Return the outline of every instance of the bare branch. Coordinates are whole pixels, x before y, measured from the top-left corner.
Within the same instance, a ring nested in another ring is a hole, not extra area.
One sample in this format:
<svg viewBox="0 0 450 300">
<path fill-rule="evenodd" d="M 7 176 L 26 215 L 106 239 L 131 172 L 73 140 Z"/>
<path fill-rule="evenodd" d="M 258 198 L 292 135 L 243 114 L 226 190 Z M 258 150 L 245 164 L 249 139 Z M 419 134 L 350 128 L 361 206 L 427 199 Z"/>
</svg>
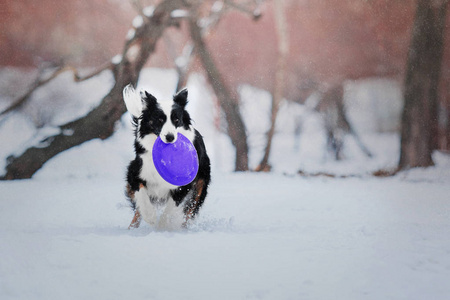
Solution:
<svg viewBox="0 0 450 300">
<path fill-rule="evenodd" d="M 88 74 L 87 75 L 81 76 L 76 68 L 72 66 L 67 66 L 66 68 L 67 70 L 71 70 L 73 73 L 74 78 L 73 76 L 75 82 L 80 82 L 91 79 L 92 78 L 98 75 L 104 71 L 109 69 L 109 70 L 113 69 L 113 65 L 111 62 L 107 62 L 102 65 Z"/>
<path fill-rule="evenodd" d="M 225 0 L 224 2 L 226 5 L 249 15 L 255 20 L 259 19 L 261 16 L 261 12 L 259 8 L 261 1 L 255 1 L 257 5 L 254 9 L 252 9 L 239 3 L 229 0 Z"/>
<path fill-rule="evenodd" d="M 0 116 L 2 116 L 21 107 L 21 106 L 25 104 L 28 99 L 35 90 L 41 86 L 44 85 L 53 79 L 61 73 L 64 68 L 64 67 L 60 66 L 48 77 L 44 79 L 42 79 L 45 69 L 40 71 L 36 79 L 31 85 L 27 92 L 16 100 L 7 108 L 2 112 L 1 111 Z"/>
<path fill-rule="evenodd" d="M 24 105 L 28 100 L 35 90 L 42 86 L 47 84 L 61 74 L 69 70 L 73 72 L 73 77 L 75 82 L 81 82 L 89 79 L 96 76 L 102 72 L 107 69 L 111 69 L 112 65 L 109 61 L 91 73 L 84 76 L 81 76 L 76 68 L 72 66 L 66 66 L 62 65 L 57 68 L 50 76 L 43 78 L 44 77 L 43 73 L 45 73 L 46 69 L 40 71 L 36 79 L 25 94 L 13 102 L 14 103 L 0 113 L 0 117 L 10 112 L 18 109 Z"/>
</svg>

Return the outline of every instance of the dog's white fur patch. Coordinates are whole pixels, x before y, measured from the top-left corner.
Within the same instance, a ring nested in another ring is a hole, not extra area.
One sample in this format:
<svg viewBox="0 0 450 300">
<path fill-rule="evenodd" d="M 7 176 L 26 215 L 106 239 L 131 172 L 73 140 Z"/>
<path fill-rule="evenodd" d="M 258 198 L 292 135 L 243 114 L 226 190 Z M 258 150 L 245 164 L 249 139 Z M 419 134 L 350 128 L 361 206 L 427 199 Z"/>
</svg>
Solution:
<svg viewBox="0 0 450 300">
<path fill-rule="evenodd" d="M 178 132 L 179 132 L 188 138 L 191 143 L 193 143 L 195 136 L 195 131 L 191 124 L 188 130 L 187 130 L 183 128 L 178 128 Z"/>
<path fill-rule="evenodd" d="M 123 96 L 127 109 L 134 117 L 139 118 L 142 112 L 143 108 L 143 103 L 140 94 L 136 92 L 131 83 L 124 88 L 123 92 Z"/>
<path fill-rule="evenodd" d="M 143 163 L 141 172 L 141 176 L 147 180 L 149 184 L 153 184 L 160 188 L 154 189 L 150 187 L 151 191 L 150 196 L 155 196 L 159 198 L 167 198 L 170 189 L 177 188 L 173 185 L 164 180 L 157 171 L 155 166 L 153 162 L 153 158 L 152 154 L 153 146 L 157 138 L 156 134 L 150 134 L 142 138 L 138 138 L 138 140 L 144 147 L 147 151 L 142 156 Z"/>
<path fill-rule="evenodd" d="M 155 225 L 157 220 L 157 212 L 156 207 L 149 201 L 148 190 L 144 187 L 139 190 L 140 191 L 135 192 L 134 201 L 136 202 L 136 206 L 140 213 L 142 218 L 148 223 L 152 225 Z"/>
</svg>

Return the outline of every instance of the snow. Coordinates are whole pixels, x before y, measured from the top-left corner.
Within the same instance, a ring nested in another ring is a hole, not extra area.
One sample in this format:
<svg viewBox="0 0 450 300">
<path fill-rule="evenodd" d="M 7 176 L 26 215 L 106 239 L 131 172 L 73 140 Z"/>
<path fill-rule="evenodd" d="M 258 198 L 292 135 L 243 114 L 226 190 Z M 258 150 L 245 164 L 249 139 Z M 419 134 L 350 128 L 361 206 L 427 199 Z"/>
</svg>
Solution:
<svg viewBox="0 0 450 300">
<path fill-rule="evenodd" d="M 177 10 L 173 10 L 170 15 L 173 18 L 185 18 L 189 16 L 189 12 L 185 10 L 179 9 L 175 9 Z"/>
<path fill-rule="evenodd" d="M 134 28 L 130 28 L 127 33 L 126 38 L 128 41 L 133 39 L 135 35 L 135 31 L 136 32 Z"/>
<path fill-rule="evenodd" d="M 106 141 L 94 140 L 64 152 L 50 161 L 30 180 L 0 182 L 0 299 L 347 299 L 448 299 L 450 295 L 450 201 L 450 157 L 437 151 L 433 157 L 436 167 L 410 170 L 388 178 L 378 178 L 368 175 L 373 170 L 395 166 L 398 156 L 398 134 L 365 132 L 361 136 L 375 155 L 373 159 L 365 158 L 350 138 L 345 147 L 346 161 L 335 162 L 326 157 L 320 119 L 302 106 L 282 105 L 272 158 L 273 173 L 232 173 L 233 151 L 230 140 L 222 132 L 222 116 L 216 111 L 211 92 L 204 88 L 205 80 L 201 75 L 192 75 L 187 84 L 190 100 L 188 107 L 197 127 L 204 136 L 213 165 L 212 182 L 206 202 L 197 219 L 187 230 L 163 231 L 144 224 L 139 229 L 127 230 L 133 215 L 124 198 L 124 179 L 126 166 L 133 155 L 130 116 L 126 113 L 116 127 L 116 133 Z M 251 141 L 250 161 L 254 166 L 261 157 L 264 130 L 258 131 L 258 117 L 267 116 L 267 105 L 252 105 L 251 98 L 264 102 L 267 94 L 244 86 L 240 91 Z M 25 111 L 10 116 L 0 124 L 1 158 L 17 150 L 37 133 Z M 144 87 L 158 97 L 170 97 L 176 84 L 176 71 L 151 69 L 142 73 L 137 89 Z M 315 173 L 320 171 L 353 176 L 349 178 L 303 177 L 295 173 L 300 169 Z M 301 132 L 296 136 L 297 123 L 289 121 L 293 115 L 301 119 Z M 53 120 L 65 120 L 69 110 L 62 109 Z M 93 80 L 101 90 L 109 83 L 103 79 Z M 75 103 L 89 107 L 94 100 L 79 101 Z M 50 131 L 52 126 L 42 128 Z"/>
<path fill-rule="evenodd" d="M 149 18 L 152 17 L 154 12 L 155 8 L 154 6 L 148 6 L 144 8 L 143 11 L 144 15 Z"/>
<path fill-rule="evenodd" d="M 122 55 L 118 54 L 114 56 L 111 60 L 112 63 L 115 64 L 119 64 L 122 60 L 123 56 L 122 58 Z"/>
<path fill-rule="evenodd" d="M 144 24 L 144 20 L 142 16 L 140 15 L 138 15 L 133 19 L 132 24 L 134 28 L 138 28 L 142 26 Z"/>
<path fill-rule="evenodd" d="M 345 86 L 346 98 L 345 104 L 347 108 L 347 112 L 349 119 L 360 132 L 368 132 L 372 131 L 387 132 L 391 132 L 399 129 L 402 110 L 403 106 L 402 95 L 402 88 L 400 82 L 390 79 L 371 78 L 369 79 L 354 81 L 348 81 Z"/>
<path fill-rule="evenodd" d="M 3 199 L 0 203 L 0 256 L 0 299 L 129 299 L 212 299 L 447 299 L 449 295 L 450 257 L 448 183 L 418 182 L 400 179 L 336 179 L 289 177 L 278 174 L 245 174 L 215 174 L 209 197 L 197 222 L 187 231 L 171 232 L 157 231 L 147 226 L 131 231 L 126 230 L 132 216 L 123 199 L 123 181 L 120 175 L 80 179 L 52 179 L 42 178 L 25 181 L 0 183 Z M 82 162 L 79 155 L 67 155 L 65 159 L 77 159 Z"/>
<path fill-rule="evenodd" d="M 217 13 L 221 11 L 222 11 L 223 7 L 224 7 L 224 3 L 221 1 L 215 1 L 212 6 L 211 8 L 211 12 Z"/>
</svg>

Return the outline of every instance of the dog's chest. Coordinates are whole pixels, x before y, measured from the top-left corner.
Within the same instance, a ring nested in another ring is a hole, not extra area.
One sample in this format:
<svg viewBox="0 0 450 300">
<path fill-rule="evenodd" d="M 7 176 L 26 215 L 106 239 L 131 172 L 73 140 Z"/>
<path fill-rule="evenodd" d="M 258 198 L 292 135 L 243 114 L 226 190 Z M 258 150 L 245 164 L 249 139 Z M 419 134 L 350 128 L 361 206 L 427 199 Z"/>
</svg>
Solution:
<svg viewBox="0 0 450 300">
<path fill-rule="evenodd" d="M 151 150 L 141 156 L 143 163 L 141 172 L 140 177 L 146 181 L 148 190 L 149 196 L 155 196 L 159 198 L 167 198 L 170 191 L 171 190 L 177 187 L 169 183 L 162 178 L 157 171 L 154 165 Z"/>
<path fill-rule="evenodd" d="M 148 193 L 150 197 L 154 197 L 160 199 L 166 199 L 169 197 L 170 191 L 178 187 L 169 183 L 162 178 L 157 171 L 155 166 L 153 162 L 152 152 L 153 146 L 158 136 L 151 134 L 139 139 L 139 143 L 146 149 L 145 153 L 141 154 L 140 156 L 142 160 L 142 168 L 140 174 L 141 178 L 146 181 L 147 185 Z M 194 130 L 191 128 L 187 130 L 180 128 L 179 132 L 185 135 L 191 142 L 194 140 L 195 136 Z"/>
</svg>

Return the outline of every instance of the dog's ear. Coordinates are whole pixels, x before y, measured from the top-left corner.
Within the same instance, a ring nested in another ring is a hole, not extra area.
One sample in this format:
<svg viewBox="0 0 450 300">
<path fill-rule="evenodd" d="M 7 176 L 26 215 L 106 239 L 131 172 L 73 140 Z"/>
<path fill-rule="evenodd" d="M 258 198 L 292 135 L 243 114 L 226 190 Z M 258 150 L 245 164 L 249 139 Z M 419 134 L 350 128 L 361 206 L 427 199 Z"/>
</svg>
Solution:
<svg viewBox="0 0 450 300">
<path fill-rule="evenodd" d="M 141 91 L 141 96 L 146 105 L 147 108 L 151 110 L 157 106 L 157 101 L 156 97 L 155 97 L 151 94 L 146 91 Z"/>
<path fill-rule="evenodd" d="M 179 105 L 184 108 L 186 105 L 188 101 L 187 99 L 188 95 L 188 91 L 187 88 L 184 88 L 175 95 L 173 99 L 175 103 Z"/>
<path fill-rule="evenodd" d="M 142 115 L 143 105 L 142 100 L 139 94 L 135 90 L 131 84 L 129 84 L 124 88 L 123 92 L 123 96 L 127 109 L 134 117 L 138 118 Z"/>
</svg>

